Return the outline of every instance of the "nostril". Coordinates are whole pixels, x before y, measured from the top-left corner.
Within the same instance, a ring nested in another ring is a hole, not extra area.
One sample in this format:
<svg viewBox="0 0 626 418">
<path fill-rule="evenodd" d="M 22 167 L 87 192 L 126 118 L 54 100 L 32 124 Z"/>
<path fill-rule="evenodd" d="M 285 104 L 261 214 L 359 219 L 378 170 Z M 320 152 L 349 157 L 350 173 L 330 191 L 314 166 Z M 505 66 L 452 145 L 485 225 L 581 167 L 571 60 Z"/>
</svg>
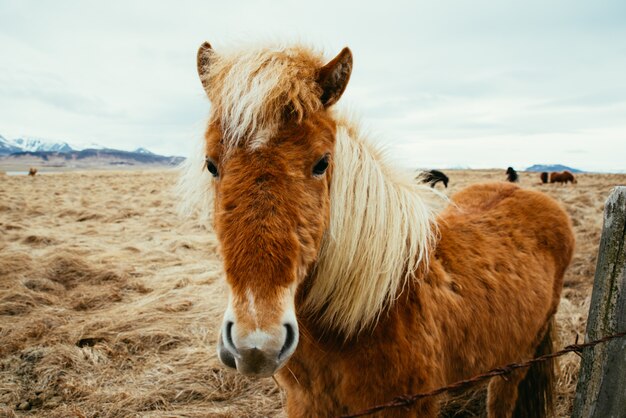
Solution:
<svg viewBox="0 0 626 418">
<path fill-rule="evenodd" d="M 285 353 L 289 351 L 292 347 L 294 343 L 295 339 L 295 333 L 292 325 L 288 324 L 284 324 L 284 326 L 286 330 L 286 337 L 285 342 L 280 352 L 279 357 L 280 358 L 282 358 Z"/>
<path fill-rule="evenodd" d="M 230 321 L 229 320 L 226 324 L 225 331 L 225 339 L 226 343 L 229 347 L 230 348 L 236 352 L 237 352 L 235 345 L 232 339 L 232 329 L 234 325 L 234 322 Z"/>
</svg>

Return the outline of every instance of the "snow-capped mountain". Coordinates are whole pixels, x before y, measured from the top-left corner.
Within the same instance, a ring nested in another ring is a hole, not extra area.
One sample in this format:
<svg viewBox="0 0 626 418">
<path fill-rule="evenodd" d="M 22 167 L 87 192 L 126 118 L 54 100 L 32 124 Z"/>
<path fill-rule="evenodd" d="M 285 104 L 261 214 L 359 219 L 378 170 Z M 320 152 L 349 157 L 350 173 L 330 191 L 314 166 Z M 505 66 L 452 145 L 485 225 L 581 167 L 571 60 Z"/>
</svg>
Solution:
<svg viewBox="0 0 626 418">
<path fill-rule="evenodd" d="M 18 152 L 47 152 L 70 153 L 74 151 L 81 151 L 87 149 L 108 149 L 104 146 L 96 143 L 70 143 L 62 141 L 52 141 L 40 138 L 26 136 L 10 140 L 5 138 L 0 135 L 0 155 L 6 155 Z M 151 153 L 144 148 L 140 148 L 146 153 Z"/>
<path fill-rule="evenodd" d="M 61 154 L 66 157 L 72 154 L 89 155 L 91 151 L 100 152 L 107 152 L 127 154 L 137 154 L 139 159 L 149 160 L 153 157 L 163 157 L 154 153 L 143 147 L 138 148 L 133 151 L 126 151 L 113 149 L 93 142 L 87 143 L 71 143 L 60 141 L 51 141 L 39 138 L 31 137 L 22 137 L 11 140 L 5 138 L 0 135 L 0 155 L 5 156 L 18 153 L 44 153 Z"/>
<path fill-rule="evenodd" d="M 8 140 L 0 135 L 0 155 L 4 155 L 22 151 L 23 150 L 19 147 L 13 144 L 13 142 Z"/>
<path fill-rule="evenodd" d="M 43 139 L 30 137 L 24 137 L 12 140 L 13 145 L 19 148 L 24 152 L 57 152 L 64 153 L 73 151 L 72 147 L 65 142 L 50 142 Z"/>
</svg>

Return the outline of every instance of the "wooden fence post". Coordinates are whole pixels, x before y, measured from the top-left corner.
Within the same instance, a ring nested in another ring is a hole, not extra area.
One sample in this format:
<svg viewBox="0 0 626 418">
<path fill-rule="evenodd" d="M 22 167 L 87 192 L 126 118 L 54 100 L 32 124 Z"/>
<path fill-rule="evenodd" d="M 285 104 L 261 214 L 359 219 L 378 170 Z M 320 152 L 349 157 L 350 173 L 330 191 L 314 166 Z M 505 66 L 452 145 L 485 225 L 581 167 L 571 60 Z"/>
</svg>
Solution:
<svg viewBox="0 0 626 418">
<path fill-rule="evenodd" d="M 585 339 L 586 342 L 598 339 L 608 335 L 626 330 L 626 187 L 621 186 L 614 188 L 606 203 L 604 214 L 604 222 L 600 244 Z M 621 338 L 583 350 L 581 365 L 572 418 L 626 418 L 626 338 Z"/>
</svg>

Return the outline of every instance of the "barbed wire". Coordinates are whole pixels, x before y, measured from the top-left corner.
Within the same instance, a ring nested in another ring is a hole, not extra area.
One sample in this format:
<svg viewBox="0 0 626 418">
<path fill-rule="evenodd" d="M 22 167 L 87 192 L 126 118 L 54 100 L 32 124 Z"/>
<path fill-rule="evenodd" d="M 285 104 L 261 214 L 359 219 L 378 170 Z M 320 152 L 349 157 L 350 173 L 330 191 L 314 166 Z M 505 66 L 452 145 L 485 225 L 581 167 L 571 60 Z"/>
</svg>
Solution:
<svg viewBox="0 0 626 418">
<path fill-rule="evenodd" d="M 503 376 L 509 374 L 517 369 L 530 367 L 534 364 L 546 361 L 573 352 L 579 355 L 583 349 L 592 347 L 619 338 L 626 337 L 626 331 L 603 337 L 604 338 L 581 344 L 577 344 L 578 336 L 576 340 L 575 344 L 569 345 L 559 351 L 541 356 L 524 362 L 510 364 L 492 369 L 486 372 L 465 380 L 458 381 L 449 385 L 427 392 L 410 395 L 405 395 L 397 397 L 392 401 L 387 403 L 374 406 L 356 413 L 341 416 L 341 418 L 355 418 L 370 415 L 383 410 L 395 408 L 408 407 L 414 404 L 419 400 L 430 397 L 436 396 L 449 391 L 465 389 L 477 383 L 491 378 L 497 376 Z"/>
</svg>

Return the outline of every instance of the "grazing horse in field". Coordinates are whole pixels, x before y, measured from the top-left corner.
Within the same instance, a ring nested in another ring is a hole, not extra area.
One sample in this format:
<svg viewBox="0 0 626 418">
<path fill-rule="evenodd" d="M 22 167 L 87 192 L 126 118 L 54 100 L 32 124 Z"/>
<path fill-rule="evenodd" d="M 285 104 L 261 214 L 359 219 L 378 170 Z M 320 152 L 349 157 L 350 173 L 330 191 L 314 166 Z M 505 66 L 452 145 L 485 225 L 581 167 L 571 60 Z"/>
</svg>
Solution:
<svg viewBox="0 0 626 418">
<path fill-rule="evenodd" d="M 519 181 L 519 178 L 517 173 L 512 167 L 508 167 L 506 173 L 507 177 L 507 181 L 514 183 Z"/>
<path fill-rule="evenodd" d="M 36 175 L 38 170 L 35 168 L 31 167 L 29 170 L 28 175 L 30 176 L 34 176 Z"/>
<path fill-rule="evenodd" d="M 420 182 L 429 184 L 432 189 L 438 182 L 442 182 L 446 189 L 448 186 L 449 178 L 442 172 L 438 170 L 428 170 L 430 171 L 425 171 L 419 174 L 416 178 Z"/>
<path fill-rule="evenodd" d="M 566 183 L 570 182 L 576 185 L 577 181 L 574 176 L 570 171 L 564 170 L 566 171 L 560 172 L 562 173 L 556 172 L 552 172 L 550 175 L 550 183 L 563 183 L 568 184 Z"/>
<path fill-rule="evenodd" d="M 352 53 L 346 48 L 326 64 L 321 54 L 301 46 L 216 51 L 206 42 L 198 51 L 198 73 L 212 106 L 201 150 L 189 160 L 180 182 L 184 203 L 199 202 L 207 213 L 213 205 L 213 225 L 220 244 L 229 296 L 217 344 L 220 361 L 246 376 L 263 377 L 275 376 L 287 392 L 286 409 L 288 417 L 330 417 L 350 413 L 412 393 L 427 391 L 513 361 L 520 361 L 551 350 L 551 326 L 559 301 L 564 272 L 571 260 L 574 242 L 570 220 L 560 206 L 547 195 L 505 183 L 477 184 L 452 196 L 453 204 L 436 214 L 433 189 L 414 183 L 411 172 L 399 170 L 359 130 L 355 124 L 331 110 L 346 88 L 352 69 Z M 517 402 L 523 410 L 538 409 L 525 416 L 540 417 L 550 394 L 549 380 L 551 367 L 536 373 L 518 369 L 505 379 L 495 378 L 488 384 L 488 417 L 506 418 L 511 416 Z M 440 399 L 426 398 L 407 409 L 389 409 L 376 415 L 391 417 L 436 417 Z M 517 392 L 531 383 L 534 390 Z"/>
<path fill-rule="evenodd" d="M 541 182 L 544 184 L 548 183 L 549 177 L 549 176 L 548 172 L 542 172 L 540 175 Z"/>
</svg>

